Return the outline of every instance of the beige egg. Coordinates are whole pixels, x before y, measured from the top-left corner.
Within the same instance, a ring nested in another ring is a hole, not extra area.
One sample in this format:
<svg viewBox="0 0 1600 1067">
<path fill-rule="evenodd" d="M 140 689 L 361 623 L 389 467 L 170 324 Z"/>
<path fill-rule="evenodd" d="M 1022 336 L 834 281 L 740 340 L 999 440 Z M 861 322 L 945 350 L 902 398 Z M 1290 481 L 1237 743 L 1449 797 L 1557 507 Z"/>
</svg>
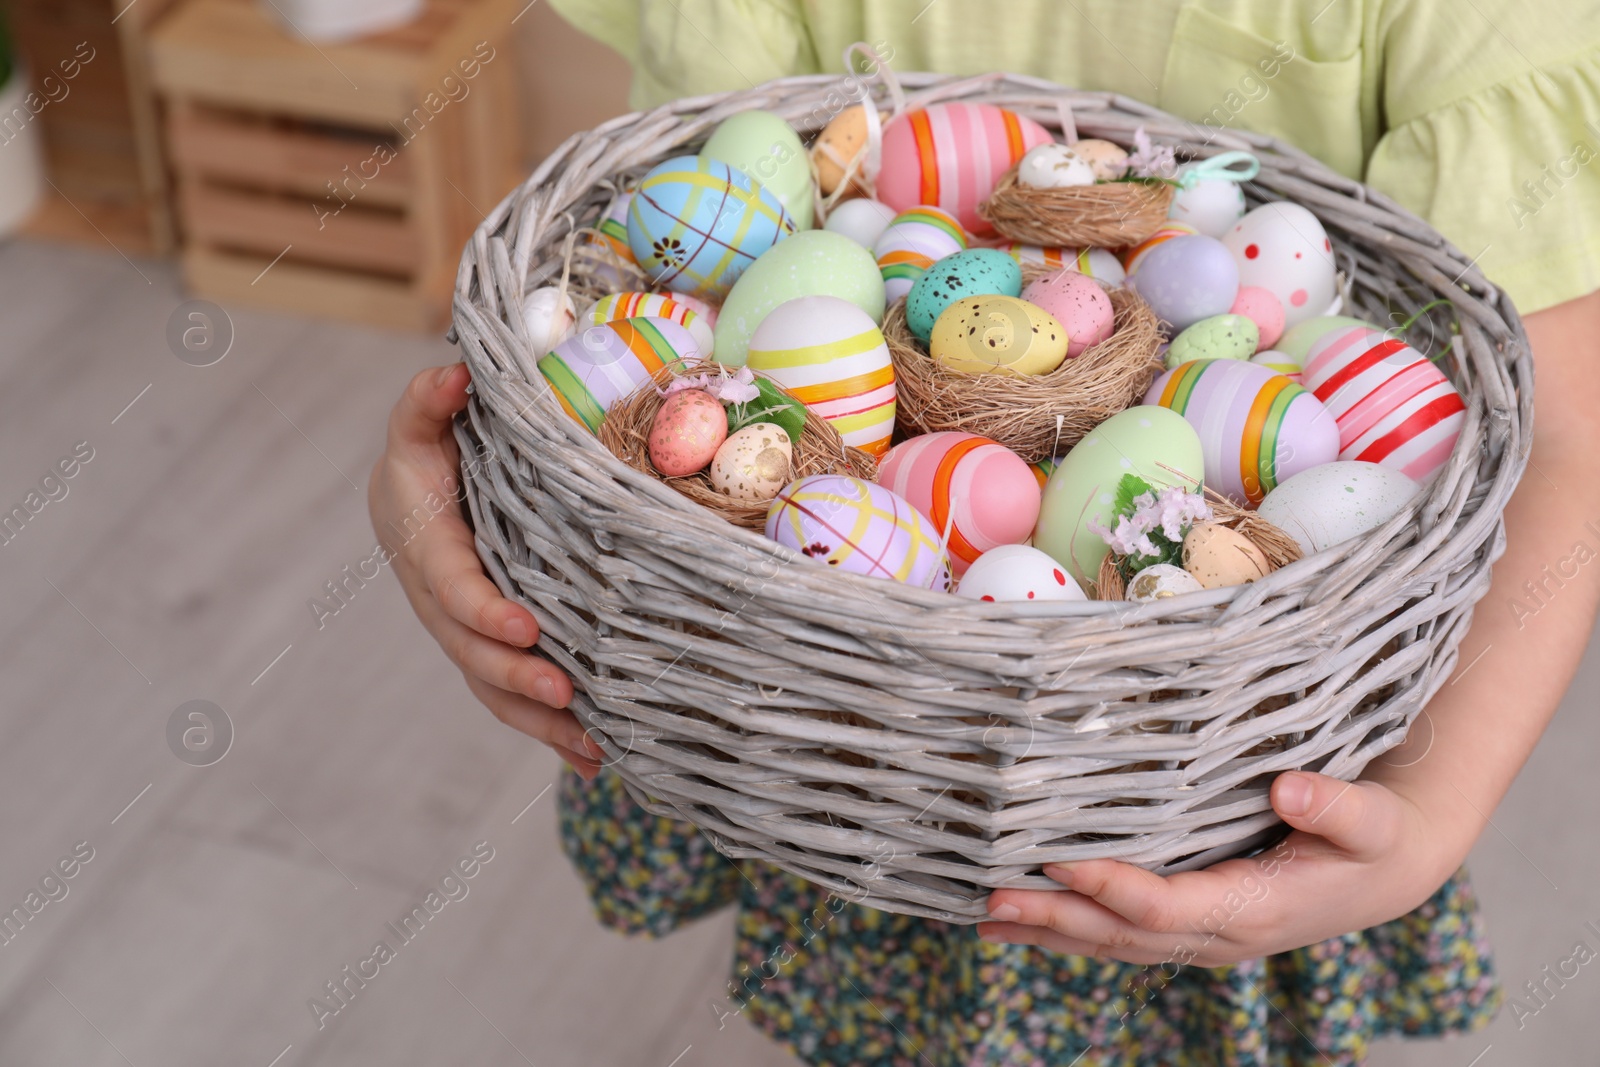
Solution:
<svg viewBox="0 0 1600 1067">
<path fill-rule="evenodd" d="M 1264 576 L 1273 569 L 1261 550 L 1243 534 L 1220 524 L 1208 523 L 1195 526 L 1183 540 L 1183 565 L 1185 570 L 1196 578 L 1204 588 L 1211 589 L 1250 583 Z"/>
<path fill-rule="evenodd" d="M 763 422 L 748 425 L 727 438 L 719 448 L 711 462 L 709 476 L 714 488 L 735 500 L 758 502 L 770 501 L 792 478 L 792 445 L 787 432 L 776 424 Z"/>
<path fill-rule="evenodd" d="M 1126 601 L 1148 602 L 1187 593 L 1200 591 L 1204 588 L 1196 578 L 1181 568 L 1170 564 L 1155 564 L 1136 573 L 1128 584 L 1125 594 Z"/>
<path fill-rule="evenodd" d="M 1121 147 L 1111 142 L 1098 139 L 1084 139 L 1071 146 L 1078 156 L 1090 164 L 1096 179 L 1100 181 L 1114 180 L 1123 176 L 1127 169 L 1128 153 Z"/>
<path fill-rule="evenodd" d="M 868 130 L 867 118 L 864 106 L 858 104 L 842 111 L 828 122 L 810 149 L 821 193 L 831 196 L 843 179 L 846 167 L 867 142 Z M 857 176 L 852 180 L 850 195 L 869 195 L 861 179 L 858 165 Z"/>
</svg>

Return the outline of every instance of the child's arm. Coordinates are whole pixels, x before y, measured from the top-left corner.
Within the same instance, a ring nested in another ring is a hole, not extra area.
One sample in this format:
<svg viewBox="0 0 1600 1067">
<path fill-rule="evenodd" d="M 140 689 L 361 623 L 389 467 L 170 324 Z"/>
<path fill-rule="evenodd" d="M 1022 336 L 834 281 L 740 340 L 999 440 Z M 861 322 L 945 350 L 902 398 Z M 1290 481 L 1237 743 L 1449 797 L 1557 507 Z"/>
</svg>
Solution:
<svg viewBox="0 0 1600 1067">
<path fill-rule="evenodd" d="M 1296 830 L 1281 846 L 1260 856 L 1166 879 L 1112 860 L 1046 869 L 1074 893 L 999 890 L 990 897 L 990 914 L 1013 921 L 981 924 L 984 937 L 1137 963 L 1223 964 L 1293 949 L 1400 917 L 1422 903 L 1459 867 L 1555 712 L 1583 656 L 1600 601 L 1600 518 L 1600 380 L 1592 373 L 1600 358 L 1600 291 L 1528 316 L 1526 323 L 1536 361 L 1537 413 L 1531 462 L 1506 512 L 1507 550 L 1494 567 L 1491 589 L 1478 606 L 1455 672 L 1412 727 L 1414 740 L 1369 768 L 1357 784 L 1299 772 L 1280 775 L 1271 791 L 1274 808 Z M 1216 929 L 1215 910 L 1230 894 L 1253 902 Z"/>
</svg>

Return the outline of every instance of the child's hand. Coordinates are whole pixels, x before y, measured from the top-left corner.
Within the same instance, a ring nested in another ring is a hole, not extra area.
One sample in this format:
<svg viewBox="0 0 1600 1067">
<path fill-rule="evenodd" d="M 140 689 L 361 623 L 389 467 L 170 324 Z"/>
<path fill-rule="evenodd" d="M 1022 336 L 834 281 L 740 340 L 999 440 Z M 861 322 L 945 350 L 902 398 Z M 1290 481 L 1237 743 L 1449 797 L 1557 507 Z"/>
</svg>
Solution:
<svg viewBox="0 0 1600 1067">
<path fill-rule="evenodd" d="M 451 428 L 452 416 L 465 406 L 469 375 L 463 363 L 425 370 L 413 379 L 390 416 L 386 450 L 373 469 L 369 486 L 369 510 L 377 536 L 394 553 L 393 569 L 419 619 L 463 674 L 472 693 L 503 722 L 546 743 L 588 779 L 597 775 L 602 753 L 566 706 L 572 695 L 571 681 L 555 666 L 525 651 L 539 639 L 538 623 L 526 609 L 502 597 L 484 571 L 475 549 L 472 533 L 462 519 L 459 453 Z M 432 493 L 447 505 L 435 515 L 424 503 Z"/>
<path fill-rule="evenodd" d="M 989 913 L 998 920 L 978 924 L 985 940 L 1035 945 L 1067 954 L 1107 957 L 1135 964 L 1223 965 L 1294 949 L 1398 918 L 1420 905 L 1456 870 L 1466 851 L 1451 834 L 1432 832 L 1416 804 L 1376 781 L 1349 783 L 1309 772 L 1280 774 L 1270 791 L 1274 810 L 1295 829 L 1282 843 L 1253 858 L 1226 861 L 1205 870 L 1162 877 L 1125 863 L 1103 860 L 1047 866 L 1044 871 L 1072 891 L 997 890 L 989 897 Z"/>
</svg>

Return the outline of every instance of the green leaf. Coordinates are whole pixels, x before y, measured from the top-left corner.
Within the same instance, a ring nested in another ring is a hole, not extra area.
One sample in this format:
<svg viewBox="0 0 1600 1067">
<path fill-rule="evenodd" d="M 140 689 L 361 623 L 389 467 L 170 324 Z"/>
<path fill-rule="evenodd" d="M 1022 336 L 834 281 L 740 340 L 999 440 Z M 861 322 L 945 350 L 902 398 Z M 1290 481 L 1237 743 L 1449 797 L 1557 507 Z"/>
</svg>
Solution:
<svg viewBox="0 0 1600 1067">
<path fill-rule="evenodd" d="M 1135 509 L 1134 499 L 1146 493 L 1155 493 L 1154 487 L 1137 475 L 1124 474 L 1118 482 L 1115 498 L 1113 513 L 1113 517 L 1131 515 Z"/>
<path fill-rule="evenodd" d="M 799 442 L 806 419 L 806 412 L 803 404 L 784 391 L 769 379 L 757 376 L 754 382 L 760 394 L 756 399 L 743 404 L 728 405 L 729 436 L 746 426 L 760 422 L 774 423 L 783 429 L 794 444 Z"/>
</svg>

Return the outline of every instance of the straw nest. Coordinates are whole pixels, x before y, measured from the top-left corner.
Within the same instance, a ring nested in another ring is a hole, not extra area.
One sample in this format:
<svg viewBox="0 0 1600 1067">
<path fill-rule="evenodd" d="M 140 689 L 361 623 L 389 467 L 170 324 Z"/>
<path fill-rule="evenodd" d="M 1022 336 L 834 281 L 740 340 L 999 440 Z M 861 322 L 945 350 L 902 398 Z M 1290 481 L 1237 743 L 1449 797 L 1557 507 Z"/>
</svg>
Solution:
<svg viewBox="0 0 1600 1067">
<path fill-rule="evenodd" d="M 1033 189 L 1017 183 L 1015 165 L 1002 176 L 991 196 L 980 204 L 977 212 L 1008 239 L 1045 246 L 1118 248 L 1136 244 L 1152 235 L 1166 220 L 1176 187 L 1163 181 L 1120 180 L 1058 189 Z"/>
<path fill-rule="evenodd" d="M 1302 559 L 1302 552 L 1298 543 L 1293 537 L 1255 512 L 1241 507 L 1207 486 L 1204 491 L 1213 513 L 1213 523 L 1235 529 L 1262 551 L 1272 571 Z M 1112 552 L 1103 559 L 1094 586 L 1094 600 L 1124 600 L 1126 585 L 1120 569 L 1124 557 Z"/>
<path fill-rule="evenodd" d="M 667 477 L 657 472 L 648 455 L 648 438 L 656 414 L 666 399 L 657 391 L 675 375 L 665 369 L 654 383 L 645 385 L 610 407 L 598 431 L 599 440 L 615 456 L 634 469 L 657 478 L 686 497 L 739 526 L 753 530 L 763 530 L 769 508 L 768 501 L 741 501 L 728 497 L 713 487 L 707 470 L 683 477 Z M 844 443 L 833 426 L 808 408 L 800 442 L 793 443 L 792 479 L 819 474 L 842 474 L 873 482 L 877 481 L 877 462 L 870 454 Z M 722 365 L 708 359 L 685 364 L 683 374 L 716 373 Z"/>
<path fill-rule="evenodd" d="M 1031 463 L 1058 455 L 1111 416 L 1139 402 L 1163 365 L 1155 353 L 1160 342 L 1159 321 L 1145 303 L 1129 289 L 1113 288 L 1109 292 L 1115 315 L 1113 334 L 1045 375 L 1015 376 L 996 374 L 973 375 L 950 370 L 932 360 L 906 323 L 904 301 L 897 302 L 887 314 L 883 330 L 895 367 L 897 394 L 897 426 L 903 436 L 954 429 L 977 434 L 1004 444 Z M 1024 276 L 1031 278 L 1051 271 L 1027 268 Z"/>
</svg>

